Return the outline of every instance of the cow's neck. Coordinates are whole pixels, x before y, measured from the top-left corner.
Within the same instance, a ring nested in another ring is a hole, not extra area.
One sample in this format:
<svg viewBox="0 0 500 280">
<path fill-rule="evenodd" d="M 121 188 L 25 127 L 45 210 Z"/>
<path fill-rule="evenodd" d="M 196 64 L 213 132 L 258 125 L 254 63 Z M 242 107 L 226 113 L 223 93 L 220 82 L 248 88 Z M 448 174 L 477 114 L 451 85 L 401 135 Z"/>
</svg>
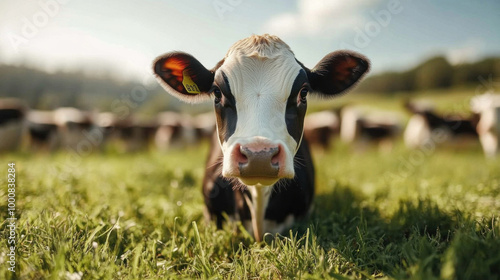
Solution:
<svg viewBox="0 0 500 280">
<path fill-rule="evenodd" d="M 252 199 L 250 200 L 246 194 L 245 199 L 249 207 L 251 213 L 254 236 L 257 242 L 261 241 L 265 230 L 264 225 L 265 212 L 270 198 L 273 186 L 266 186 L 259 185 L 255 186 L 248 186 L 249 191 Z"/>
</svg>

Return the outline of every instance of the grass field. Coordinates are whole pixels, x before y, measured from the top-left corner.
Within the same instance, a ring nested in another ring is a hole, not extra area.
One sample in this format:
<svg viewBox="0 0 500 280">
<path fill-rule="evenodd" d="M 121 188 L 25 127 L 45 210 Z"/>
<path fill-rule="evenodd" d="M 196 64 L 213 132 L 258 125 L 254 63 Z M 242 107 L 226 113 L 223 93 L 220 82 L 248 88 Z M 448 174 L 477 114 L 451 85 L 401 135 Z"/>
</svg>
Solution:
<svg viewBox="0 0 500 280">
<path fill-rule="evenodd" d="M 234 234 L 234 224 L 220 230 L 205 223 L 202 214 L 203 206 L 200 183 L 204 170 L 204 160 L 208 145 L 161 154 L 152 152 L 132 155 L 98 154 L 77 158 L 70 154 L 44 155 L 13 154 L 1 156 L 0 203 L 3 236 L 7 236 L 6 186 L 7 162 L 16 162 L 18 235 L 16 276 L 21 279 L 155 279 L 159 278 L 262 279 L 350 279 L 388 278 L 392 279 L 500 279 L 500 160 L 486 161 L 477 146 L 464 149 L 445 148 L 428 151 L 408 151 L 399 145 L 389 154 L 376 151 L 352 152 L 350 147 L 337 142 L 331 152 L 314 151 L 318 180 L 314 211 L 311 217 L 282 236 L 269 236 L 265 243 L 254 243 L 247 233 Z M 6 264 L 7 244 L 3 241 L 0 250 L 0 279 L 14 279 Z"/>
<path fill-rule="evenodd" d="M 0 279 L 191 279 L 195 278 L 222 279 L 500 279 L 500 159 L 485 160 L 478 144 L 465 147 L 445 146 L 409 151 L 399 142 L 388 154 L 371 148 L 358 153 L 350 147 L 337 141 L 329 152 L 314 150 L 317 180 L 314 210 L 310 218 L 298 224 L 282 236 L 267 236 L 266 242 L 255 243 L 246 232 L 235 233 L 239 225 L 231 224 L 221 231 L 203 220 L 203 201 L 201 193 L 201 181 L 208 144 L 166 153 L 148 152 L 124 155 L 111 152 L 80 157 L 73 153 L 60 153 L 56 155 L 20 153 L 0 156 L 0 230 L 3 238 L 0 247 Z M 16 162 L 16 180 L 17 254 L 15 275 L 8 271 L 7 171 L 9 162 Z M 429 98 L 444 112 L 464 112 L 474 91 L 465 90 L 460 92 L 422 93 L 417 98 Z M 404 95 L 386 99 L 361 94 L 356 98 L 342 97 L 339 103 L 317 102 L 311 111 L 329 108 L 333 105 L 360 101 L 382 108 L 400 110 Z"/>
</svg>

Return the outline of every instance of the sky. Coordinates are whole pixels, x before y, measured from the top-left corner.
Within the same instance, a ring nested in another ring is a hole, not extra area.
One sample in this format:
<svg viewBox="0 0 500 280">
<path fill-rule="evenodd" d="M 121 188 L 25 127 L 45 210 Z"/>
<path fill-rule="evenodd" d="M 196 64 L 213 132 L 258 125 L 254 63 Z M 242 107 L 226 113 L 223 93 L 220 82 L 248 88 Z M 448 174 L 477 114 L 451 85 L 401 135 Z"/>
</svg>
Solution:
<svg viewBox="0 0 500 280">
<path fill-rule="evenodd" d="M 22 64 L 50 71 L 68 71 L 82 69 L 97 75 L 108 72 L 117 77 L 144 79 L 151 77 L 151 64 L 155 57 L 170 51 L 184 51 L 190 53 L 209 69 L 222 59 L 232 43 L 251 35 L 268 33 L 277 35 L 290 45 L 298 60 L 311 68 L 327 53 L 340 49 L 350 49 L 366 55 L 372 61 L 372 73 L 407 69 L 434 55 L 444 55 L 453 63 L 474 61 L 489 56 L 500 56 L 500 0 L 469 1 L 463 0 L 359 0 L 355 1 L 335 0 L 175 0 L 109 0 L 105 1 L 89 0 L 82 1 L 72 0 L 0 0 L 0 63 L 18 65 Z"/>
</svg>

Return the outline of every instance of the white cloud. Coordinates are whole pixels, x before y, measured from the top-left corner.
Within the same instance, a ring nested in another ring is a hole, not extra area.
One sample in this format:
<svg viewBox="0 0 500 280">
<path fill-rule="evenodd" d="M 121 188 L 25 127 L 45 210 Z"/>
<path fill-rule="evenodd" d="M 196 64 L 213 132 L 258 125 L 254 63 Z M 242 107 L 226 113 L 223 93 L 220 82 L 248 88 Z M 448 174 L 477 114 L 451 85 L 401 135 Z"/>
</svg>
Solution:
<svg viewBox="0 0 500 280">
<path fill-rule="evenodd" d="M 109 72 L 118 77 L 143 77 L 150 74 L 145 71 L 150 69 L 152 58 L 143 53 L 119 44 L 104 41 L 88 33 L 68 28 L 51 26 L 39 32 L 43 33 L 31 39 L 16 51 L 3 41 L 3 60 L 8 63 L 14 63 L 25 60 L 38 67 L 48 71 L 67 70 L 81 70 L 104 74 Z"/>
<path fill-rule="evenodd" d="M 456 48 L 449 49 L 446 53 L 446 57 L 451 64 L 457 64 L 475 61 L 475 60 L 479 59 L 480 53 L 481 55 L 481 50 L 484 44 L 481 40 L 477 39 L 473 39 L 466 41 L 463 45 Z"/>
<path fill-rule="evenodd" d="M 272 18 L 264 26 L 265 32 L 277 34 L 284 36 L 320 35 L 325 32 L 342 32 L 353 26 L 361 25 L 365 19 L 361 12 L 364 8 L 375 5 L 379 1 L 371 0 L 348 1 L 342 0 L 298 0 L 298 11 L 295 13 L 287 13 L 278 15 Z"/>
<path fill-rule="evenodd" d="M 85 3 L 76 1 L 46 0 L 41 1 L 33 0 L 22 1 L 8 0 L 0 0 L 0 63 L 17 65 L 22 64 L 48 71 L 64 70 L 68 71 L 79 70 L 97 75 L 105 74 L 125 78 L 144 79 L 151 76 L 151 64 L 156 54 L 151 55 L 152 49 L 144 42 L 148 35 L 154 34 L 149 26 L 131 16 L 132 12 L 138 10 L 136 6 L 130 4 L 118 6 L 124 9 L 111 15 L 110 9 L 116 10 L 117 5 L 105 5 L 101 7 L 102 3 L 94 1 Z M 153 9 L 151 4 L 148 9 Z M 49 2 L 53 6 L 47 6 Z"/>
</svg>

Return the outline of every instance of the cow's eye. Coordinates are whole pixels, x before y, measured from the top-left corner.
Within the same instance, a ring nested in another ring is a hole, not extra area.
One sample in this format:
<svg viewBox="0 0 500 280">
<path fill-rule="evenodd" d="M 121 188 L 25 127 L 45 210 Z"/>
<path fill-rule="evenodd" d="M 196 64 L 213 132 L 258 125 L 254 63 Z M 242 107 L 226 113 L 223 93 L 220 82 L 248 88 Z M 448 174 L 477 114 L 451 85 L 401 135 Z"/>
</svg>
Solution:
<svg viewBox="0 0 500 280">
<path fill-rule="evenodd" d="M 309 91 L 307 88 L 302 88 L 300 91 L 300 101 L 302 102 L 306 102 L 307 100 L 306 98 Z"/>
<path fill-rule="evenodd" d="M 215 96 L 214 101 L 217 105 L 217 103 L 220 103 L 222 97 L 222 93 L 220 89 L 219 88 L 216 88 L 213 90 L 214 98 Z"/>
</svg>

